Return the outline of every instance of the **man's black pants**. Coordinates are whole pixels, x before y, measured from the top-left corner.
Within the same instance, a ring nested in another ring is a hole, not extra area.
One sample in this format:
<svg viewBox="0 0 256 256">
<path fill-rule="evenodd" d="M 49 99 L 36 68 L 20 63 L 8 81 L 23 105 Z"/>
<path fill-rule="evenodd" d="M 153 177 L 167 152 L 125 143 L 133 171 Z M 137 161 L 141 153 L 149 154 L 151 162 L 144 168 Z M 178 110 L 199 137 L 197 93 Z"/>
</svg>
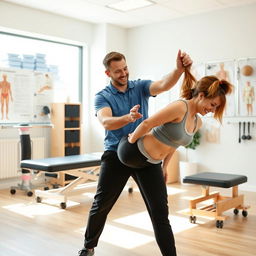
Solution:
<svg viewBox="0 0 256 256">
<path fill-rule="evenodd" d="M 176 256 L 175 242 L 172 230 L 168 218 L 168 202 L 166 186 L 163 175 L 161 164 L 151 164 L 150 166 L 140 169 L 136 169 L 125 166 L 119 160 L 115 151 L 105 151 L 102 157 L 101 169 L 98 184 L 97 191 L 90 211 L 85 234 L 85 240 L 84 244 L 85 248 L 93 248 L 97 246 L 99 238 L 103 230 L 107 216 L 121 193 L 129 178 L 131 175 L 133 177 L 139 188 L 145 203 L 152 222 L 156 240 L 163 256 Z"/>
</svg>

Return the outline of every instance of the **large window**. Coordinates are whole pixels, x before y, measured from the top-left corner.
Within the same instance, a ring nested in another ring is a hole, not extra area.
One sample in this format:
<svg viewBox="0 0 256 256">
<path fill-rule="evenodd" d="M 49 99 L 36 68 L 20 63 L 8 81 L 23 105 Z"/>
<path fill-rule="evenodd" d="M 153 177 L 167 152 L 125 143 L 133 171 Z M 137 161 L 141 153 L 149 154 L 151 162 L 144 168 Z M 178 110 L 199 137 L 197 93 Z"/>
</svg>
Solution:
<svg viewBox="0 0 256 256">
<path fill-rule="evenodd" d="M 0 32 L 0 40 L 1 44 L 0 51 L 0 67 L 10 67 L 19 69 L 27 69 L 49 73 L 53 78 L 54 100 L 56 102 L 64 102 L 68 100 L 75 102 L 82 102 L 82 47 L 80 46 L 59 42 L 36 38 Z"/>
</svg>

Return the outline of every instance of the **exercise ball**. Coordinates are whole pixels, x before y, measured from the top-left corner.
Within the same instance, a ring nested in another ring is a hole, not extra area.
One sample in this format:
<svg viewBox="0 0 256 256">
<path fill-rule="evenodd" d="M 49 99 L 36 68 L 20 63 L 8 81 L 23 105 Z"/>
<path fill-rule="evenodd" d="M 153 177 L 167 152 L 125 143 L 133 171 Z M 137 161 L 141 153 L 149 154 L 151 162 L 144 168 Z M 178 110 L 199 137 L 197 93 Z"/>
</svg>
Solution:
<svg viewBox="0 0 256 256">
<path fill-rule="evenodd" d="M 241 71 L 244 76 L 251 76 L 253 72 L 253 70 L 252 66 L 248 65 L 245 65 L 242 69 Z"/>
</svg>

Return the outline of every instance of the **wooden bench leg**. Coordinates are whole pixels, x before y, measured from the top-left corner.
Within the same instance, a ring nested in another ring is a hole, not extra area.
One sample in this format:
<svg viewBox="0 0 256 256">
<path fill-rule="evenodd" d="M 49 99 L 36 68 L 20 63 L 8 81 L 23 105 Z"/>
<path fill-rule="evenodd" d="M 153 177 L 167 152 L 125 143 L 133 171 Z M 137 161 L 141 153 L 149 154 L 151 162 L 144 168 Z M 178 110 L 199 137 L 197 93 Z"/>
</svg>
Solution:
<svg viewBox="0 0 256 256">
<path fill-rule="evenodd" d="M 196 220 L 196 216 L 204 216 L 211 217 L 215 218 L 216 222 L 216 228 L 223 228 L 223 221 L 229 218 L 222 213 L 230 209 L 235 208 L 234 213 L 238 215 L 238 209 L 243 209 L 242 214 L 245 218 L 247 215 L 247 210 L 250 206 L 244 206 L 244 195 L 238 195 L 238 186 L 232 187 L 232 197 L 228 197 L 222 196 L 218 192 L 214 192 L 210 193 L 209 190 L 209 186 L 202 186 L 202 195 L 194 199 L 190 200 L 190 221 L 195 224 Z M 211 199 L 213 199 L 213 204 L 201 207 L 202 208 L 197 208 L 197 204 Z"/>
</svg>

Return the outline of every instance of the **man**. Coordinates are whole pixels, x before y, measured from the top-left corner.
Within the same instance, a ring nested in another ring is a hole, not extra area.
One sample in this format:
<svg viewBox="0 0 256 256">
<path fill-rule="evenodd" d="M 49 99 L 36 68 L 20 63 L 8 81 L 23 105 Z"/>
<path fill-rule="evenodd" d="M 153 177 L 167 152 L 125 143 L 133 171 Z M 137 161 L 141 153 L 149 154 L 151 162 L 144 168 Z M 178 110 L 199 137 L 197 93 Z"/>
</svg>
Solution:
<svg viewBox="0 0 256 256">
<path fill-rule="evenodd" d="M 130 168 L 122 164 L 118 158 L 116 152 L 118 144 L 122 137 L 134 131 L 141 121 L 148 117 L 148 100 L 150 96 L 155 96 L 172 88 L 176 83 L 184 71 L 185 67 L 190 67 L 192 62 L 189 56 L 179 50 L 177 57 L 177 65 L 176 69 L 161 80 L 153 82 L 150 80 L 136 80 L 132 81 L 128 80 L 129 73 L 124 54 L 116 52 L 110 52 L 104 58 L 103 63 L 106 69 L 105 73 L 111 80 L 110 84 L 104 89 L 96 94 L 95 101 L 96 114 L 100 122 L 105 129 L 104 152 L 101 161 L 101 168 L 97 190 L 90 212 L 85 235 L 84 248 L 79 251 L 79 256 L 94 256 L 94 247 L 96 247 L 100 236 L 103 230 L 107 216 L 118 198 L 130 176 L 132 176 L 139 188 L 144 200 L 152 222 L 157 242 L 163 256 L 175 256 L 176 252 L 174 239 L 171 227 L 168 218 L 168 207 L 166 186 L 164 180 L 164 176 L 161 167 L 161 163 L 152 168 L 136 169 Z"/>
</svg>

